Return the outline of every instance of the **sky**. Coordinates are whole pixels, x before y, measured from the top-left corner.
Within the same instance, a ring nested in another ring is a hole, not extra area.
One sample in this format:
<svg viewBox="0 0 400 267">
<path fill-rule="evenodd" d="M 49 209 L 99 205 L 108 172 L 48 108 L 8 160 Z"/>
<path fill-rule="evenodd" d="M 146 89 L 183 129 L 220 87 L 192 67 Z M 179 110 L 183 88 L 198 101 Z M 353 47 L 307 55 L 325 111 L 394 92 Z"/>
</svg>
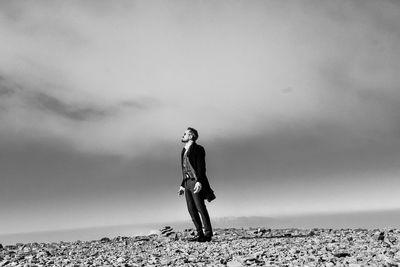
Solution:
<svg viewBox="0 0 400 267">
<path fill-rule="evenodd" d="M 190 126 L 199 130 L 199 144 L 205 146 L 208 178 L 218 198 L 207 206 L 212 217 L 243 216 L 273 216 L 317 213 L 391 210 L 400 208 L 400 5 L 397 1 L 310 1 L 199 1 L 17 1 L 0 1 L 0 234 L 138 223 L 190 220 L 185 201 L 176 195 L 181 181 L 180 158 L 182 133 Z"/>
</svg>

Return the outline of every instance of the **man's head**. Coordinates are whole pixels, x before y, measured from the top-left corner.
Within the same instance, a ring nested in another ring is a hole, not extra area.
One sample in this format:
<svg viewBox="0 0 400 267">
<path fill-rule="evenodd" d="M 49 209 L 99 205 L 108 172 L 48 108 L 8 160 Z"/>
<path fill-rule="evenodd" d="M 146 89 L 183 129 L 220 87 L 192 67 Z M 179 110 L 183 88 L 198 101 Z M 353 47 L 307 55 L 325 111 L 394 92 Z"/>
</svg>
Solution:
<svg viewBox="0 0 400 267">
<path fill-rule="evenodd" d="M 184 143 L 186 143 L 190 141 L 191 140 L 195 142 L 198 138 L 199 135 L 198 134 L 197 130 L 191 127 L 188 127 L 186 131 L 184 133 L 181 140 Z"/>
</svg>

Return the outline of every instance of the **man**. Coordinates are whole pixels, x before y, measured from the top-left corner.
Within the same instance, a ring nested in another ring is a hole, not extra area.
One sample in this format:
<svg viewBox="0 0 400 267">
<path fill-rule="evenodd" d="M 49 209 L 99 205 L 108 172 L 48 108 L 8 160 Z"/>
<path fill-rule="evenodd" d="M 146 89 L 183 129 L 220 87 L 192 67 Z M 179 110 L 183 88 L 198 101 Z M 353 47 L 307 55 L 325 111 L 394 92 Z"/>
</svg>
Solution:
<svg viewBox="0 0 400 267">
<path fill-rule="evenodd" d="M 206 175 L 205 152 L 204 148 L 196 143 L 199 136 L 197 130 L 190 127 L 184 132 L 181 142 L 186 143 L 181 154 L 181 162 L 183 178 L 179 191 L 179 195 L 185 194 L 186 201 L 188 210 L 197 231 L 197 237 L 190 240 L 190 241 L 207 242 L 211 241 L 212 237 L 212 229 L 209 215 L 204 201 L 206 198 L 209 202 L 216 198 L 210 186 Z M 203 231 L 203 223 L 204 225 L 204 234 Z"/>
</svg>

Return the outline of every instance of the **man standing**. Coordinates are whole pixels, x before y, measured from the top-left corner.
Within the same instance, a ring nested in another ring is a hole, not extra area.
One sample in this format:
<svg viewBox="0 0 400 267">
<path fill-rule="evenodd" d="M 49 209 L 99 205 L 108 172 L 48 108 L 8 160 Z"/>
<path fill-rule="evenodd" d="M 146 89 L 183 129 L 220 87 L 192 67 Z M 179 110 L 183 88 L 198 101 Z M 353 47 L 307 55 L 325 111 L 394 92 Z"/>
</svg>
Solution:
<svg viewBox="0 0 400 267">
<path fill-rule="evenodd" d="M 198 136 L 198 131 L 190 127 L 184 132 L 181 142 L 186 143 L 181 154 L 181 160 L 183 179 L 178 193 L 181 195 L 185 194 L 186 201 L 188 210 L 197 231 L 197 237 L 190 240 L 190 241 L 207 242 L 211 241 L 212 235 L 212 229 L 209 215 L 205 205 L 205 200 L 206 198 L 209 202 L 216 198 L 210 186 L 206 175 L 205 152 L 204 148 L 196 143 Z M 203 231 L 203 223 L 204 225 L 204 234 Z"/>
</svg>

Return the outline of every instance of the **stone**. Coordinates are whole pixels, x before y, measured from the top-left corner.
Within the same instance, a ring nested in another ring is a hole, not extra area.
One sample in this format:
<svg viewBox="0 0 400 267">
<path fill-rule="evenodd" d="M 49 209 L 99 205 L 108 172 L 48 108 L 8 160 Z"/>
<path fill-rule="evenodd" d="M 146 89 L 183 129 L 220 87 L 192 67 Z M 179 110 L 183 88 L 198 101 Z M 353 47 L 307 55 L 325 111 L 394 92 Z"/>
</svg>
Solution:
<svg viewBox="0 0 400 267">
<path fill-rule="evenodd" d="M 378 241 L 384 241 L 385 235 L 385 233 L 384 232 L 380 232 L 378 236 Z"/>
<path fill-rule="evenodd" d="M 243 266 L 241 262 L 234 260 L 227 262 L 227 267 L 241 267 Z"/>
<path fill-rule="evenodd" d="M 100 241 L 100 242 L 105 243 L 111 242 L 110 238 L 106 237 L 103 237 Z"/>
<path fill-rule="evenodd" d="M 171 260 L 169 259 L 161 259 L 160 264 L 163 265 L 170 265 L 171 264 Z"/>
<path fill-rule="evenodd" d="M 333 256 L 340 258 L 344 257 L 348 257 L 352 255 L 351 254 L 347 252 L 339 252 L 332 255 L 335 255 Z"/>
<path fill-rule="evenodd" d="M 126 259 L 122 257 L 119 257 L 117 260 L 118 263 L 122 263 L 126 261 Z"/>
</svg>

